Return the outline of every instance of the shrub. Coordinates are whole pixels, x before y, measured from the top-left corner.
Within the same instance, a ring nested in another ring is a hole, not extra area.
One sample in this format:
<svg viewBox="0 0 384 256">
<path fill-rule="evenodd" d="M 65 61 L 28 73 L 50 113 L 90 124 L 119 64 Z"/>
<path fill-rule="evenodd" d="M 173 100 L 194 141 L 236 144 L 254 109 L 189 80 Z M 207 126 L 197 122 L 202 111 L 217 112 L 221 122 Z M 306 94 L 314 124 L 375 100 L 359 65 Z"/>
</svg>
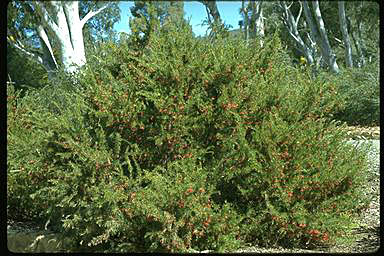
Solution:
<svg viewBox="0 0 384 256">
<path fill-rule="evenodd" d="M 242 242 L 238 240 L 240 219 L 229 204 L 217 205 L 210 200 L 214 189 L 207 178 L 207 171 L 200 167 L 196 166 L 196 159 L 192 158 L 173 161 L 165 168 L 158 167 L 158 172 L 148 172 L 142 177 L 148 186 L 130 194 L 131 200 L 129 204 L 127 202 L 122 210 L 127 219 L 124 234 L 129 237 L 130 244 L 125 243 L 125 248 L 120 246 L 120 250 L 126 251 L 130 249 L 136 251 L 142 250 L 176 252 L 188 251 L 192 248 L 199 250 L 211 249 L 221 251 L 237 248 Z"/>
<path fill-rule="evenodd" d="M 216 39 L 215 44 L 193 38 L 190 29 L 168 26 L 166 32 L 149 38 L 147 46 L 141 50 L 132 50 L 124 45 L 105 44 L 103 58 L 90 59 L 88 66 L 83 69 L 76 83 L 82 90 L 74 90 L 67 80 L 49 96 L 41 90 L 42 100 L 47 97 L 55 108 L 35 107 L 18 122 L 31 123 L 32 129 L 28 131 L 23 123 L 20 134 L 12 133 L 11 162 L 12 169 L 20 169 L 29 158 L 36 162 L 28 170 L 39 181 L 28 192 L 37 203 L 32 206 L 66 235 L 73 238 L 74 246 L 102 251 L 188 251 L 192 249 L 234 250 L 245 242 L 254 241 L 261 245 L 271 245 L 272 241 L 283 246 L 299 246 L 304 244 L 329 243 L 345 229 L 365 203 L 358 190 L 364 179 L 357 173 L 366 170 L 364 155 L 343 142 L 345 135 L 331 120 L 332 114 L 340 105 L 336 96 L 337 85 L 328 81 L 311 79 L 309 74 L 289 67 L 288 59 L 275 35 L 261 47 L 257 42 L 250 42 L 249 46 L 236 39 Z M 29 175 L 19 176 L 8 171 L 9 179 L 22 179 L 25 185 L 33 182 Z M 9 198 L 22 197 L 25 202 L 30 198 L 20 187 L 16 194 L 8 193 Z M 20 139 L 34 133 L 34 141 Z M 22 207 L 13 199 L 13 207 Z M 44 211 L 40 209 L 40 205 L 47 205 Z"/>
<path fill-rule="evenodd" d="M 34 134 L 31 132 L 31 123 L 24 119 L 28 110 L 22 103 L 20 97 L 21 90 L 16 91 L 13 85 L 7 85 L 7 171 L 8 175 L 7 180 L 7 192 L 8 196 L 7 201 L 7 215 L 17 219 L 27 219 L 36 218 L 40 212 L 33 209 L 31 200 L 24 195 L 31 193 L 37 189 L 31 182 L 32 178 L 30 175 L 30 165 L 26 163 L 34 163 L 35 158 L 23 152 L 28 151 L 29 153 L 32 149 L 28 146 L 35 146 L 33 137 L 29 136 Z M 24 204 L 23 208 L 19 207 Z"/>
<path fill-rule="evenodd" d="M 339 75 L 336 80 L 340 85 L 339 93 L 345 100 L 345 107 L 341 110 L 335 113 L 335 119 L 345 122 L 349 125 L 374 126 L 379 126 L 380 120 L 380 109 L 379 107 L 380 89 L 377 64 L 369 64 L 361 68 L 347 69 Z"/>
<path fill-rule="evenodd" d="M 47 150 L 46 136 L 45 132 L 49 134 L 53 132 L 49 127 L 44 130 L 36 123 L 36 118 L 39 120 L 48 121 L 55 118 L 53 114 L 47 111 L 47 104 L 40 104 L 49 102 L 48 95 L 53 95 L 60 92 L 57 88 L 47 87 L 40 89 L 31 89 L 26 91 L 16 90 L 13 86 L 7 85 L 7 189 L 7 213 L 11 218 L 19 220 L 25 220 L 44 221 L 44 216 L 43 212 L 48 208 L 47 202 L 41 201 L 31 200 L 30 195 L 47 185 L 47 181 L 51 174 L 48 170 L 52 170 L 54 166 L 48 164 L 43 160 Z M 46 96 L 43 92 L 47 92 Z"/>
</svg>

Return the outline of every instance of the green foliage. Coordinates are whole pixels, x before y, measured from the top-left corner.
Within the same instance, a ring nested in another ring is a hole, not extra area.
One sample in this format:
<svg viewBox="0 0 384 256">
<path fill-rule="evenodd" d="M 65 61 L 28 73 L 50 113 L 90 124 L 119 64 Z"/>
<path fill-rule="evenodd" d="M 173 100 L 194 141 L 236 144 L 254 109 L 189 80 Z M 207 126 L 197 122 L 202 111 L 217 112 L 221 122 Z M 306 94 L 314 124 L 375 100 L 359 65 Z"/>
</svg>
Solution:
<svg viewBox="0 0 384 256">
<path fill-rule="evenodd" d="M 335 78 L 335 82 L 339 84 L 339 90 L 338 92 L 345 102 L 345 106 L 334 114 L 335 119 L 345 122 L 349 125 L 376 126 L 379 126 L 380 122 L 380 94 L 379 71 L 377 63 L 373 64 L 369 64 L 361 68 L 350 69 L 344 70 L 344 72 Z"/>
<path fill-rule="evenodd" d="M 239 233 L 239 217 L 233 213 L 233 209 L 229 204 L 225 204 L 220 207 L 211 202 L 213 188 L 208 179 L 206 170 L 196 165 L 196 158 L 191 158 L 172 161 L 166 168 L 158 167 L 153 172 L 145 172 L 141 180 L 149 185 L 144 188 L 130 194 L 130 202 L 125 204 L 122 210 L 128 222 L 124 232 L 130 238 L 127 244 L 118 246 L 121 251 L 126 251 L 130 249 L 134 251 L 153 251 L 184 252 L 192 247 L 199 250 L 209 249 L 216 250 L 232 249 L 241 243 L 235 238 Z M 227 240 L 235 241 L 229 244 Z"/>
<path fill-rule="evenodd" d="M 26 117 L 28 114 L 29 110 L 22 101 L 20 97 L 21 91 L 15 89 L 13 85 L 7 85 L 7 169 L 8 176 L 7 183 L 7 194 L 12 196 L 7 197 L 7 215 L 19 219 L 29 219 L 38 218 L 40 208 L 36 210 L 36 207 L 31 207 L 33 203 L 26 195 L 40 188 L 36 185 L 37 181 L 31 172 L 36 161 L 36 159 L 31 152 L 30 146 L 35 146 L 35 142 L 33 137 L 32 126 Z M 23 207 L 18 206 L 23 205 Z"/>
<path fill-rule="evenodd" d="M 118 2 L 113 2 L 91 1 L 80 1 L 79 4 L 79 11 L 80 17 L 84 17 L 88 12 L 92 11 L 96 11 L 107 4 L 110 5 L 86 23 L 83 32 L 86 43 L 88 43 L 90 47 L 98 41 L 103 39 L 107 36 L 113 36 L 113 27 L 115 23 L 120 21 L 120 10 Z"/>
<path fill-rule="evenodd" d="M 214 45 L 208 41 L 194 39 L 189 26 L 168 26 L 160 29 L 158 34 L 148 38 L 148 43 L 143 50 L 132 50 L 126 44 L 118 45 L 107 43 L 101 48 L 102 59 L 94 56 L 76 79 L 77 88 L 65 77 L 55 85 L 32 93 L 21 100 L 8 100 L 8 185 L 8 215 L 13 216 L 34 212 L 42 219 L 50 218 L 53 226 L 72 239 L 75 246 L 81 249 L 102 251 L 181 252 L 200 250 L 231 251 L 250 241 L 266 246 L 274 243 L 288 247 L 305 245 L 328 244 L 347 229 L 365 203 L 360 190 L 366 168 L 364 154 L 344 142 L 345 134 L 331 121 L 332 113 L 340 107 L 336 94 L 338 86 L 324 78 L 311 79 L 309 71 L 292 69 L 276 35 L 265 42 L 261 49 L 258 42 L 250 42 L 248 46 L 240 40 L 225 38 L 216 40 Z M 15 95 L 10 87 L 9 95 Z"/>
<path fill-rule="evenodd" d="M 46 70 L 41 66 L 38 65 L 33 61 L 29 59 L 25 56 L 20 54 L 17 50 L 8 44 L 7 47 L 7 72 L 15 86 L 16 89 L 19 89 L 29 87 L 37 88 L 42 87 L 47 83 L 48 78 Z"/>
<path fill-rule="evenodd" d="M 31 200 L 30 195 L 48 186 L 49 180 L 53 177 L 57 177 L 55 173 L 56 167 L 54 163 L 47 161 L 58 147 L 48 140 L 58 131 L 57 126 L 61 127 L 61 123 L 57 124 L 61 119 L 56 117 L 61 111 L 66 111 L 67 115 L 73 115 L 71 107 L 66 109 L 64 106 L 69 106 L 68 101 L 64 103 L 63 99 L 73 98 L 66 88 L 53 84 L 47 86 L 39 89 L 30 89 L 25 92 L 25 96 L 21 98 L 20 95 L 22 91 L 17 90 L 12 86 L 7 86 L 7 118 L 8 122 L 7 129 L 7 136 L 8 192 L 9 198 L 7 208 L 8 214 L 14 218 L 21 219 L 40 219 L 45 218 L 44 212 L 49 208 L 49 201 L 39 200 Z M 68 124 L 73 126 L 73 123 Z"/>
</svg>

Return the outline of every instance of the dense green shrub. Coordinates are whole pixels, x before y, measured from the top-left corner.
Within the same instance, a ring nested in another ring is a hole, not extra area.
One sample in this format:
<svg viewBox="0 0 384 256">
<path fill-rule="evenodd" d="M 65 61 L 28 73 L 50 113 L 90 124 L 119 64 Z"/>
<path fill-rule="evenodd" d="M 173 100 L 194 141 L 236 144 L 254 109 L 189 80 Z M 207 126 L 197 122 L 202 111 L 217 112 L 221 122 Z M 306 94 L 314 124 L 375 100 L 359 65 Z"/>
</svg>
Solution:
<svg viewBox="0 0 384 256">
<path fill-rule="evenodd" d="M 12 205 L 8 207 L 11 216 L 19 212 L 35 211 L 42 218 L 50 218 L 53 226 L 72 238 L 75 246 L 85 249 L 131 251 L 181 251 L 209 249 L 220 251 L 232 250 L 250 241 L 263 245 L 279 244 L 287 247 L 330 243 L 353 223 L 353 217 L 366 205 L 359 190 L 364 179 L 360 172 L 367 170 L 364 154 L 343 142 L 345 135 L 331 120 L 332 113 L 339 108 L 339 100 L 336 96 L 338 85 L 321 79 L 313 80 L 307 72 L 290 68 L 287 57 L 275 35 L 261 47 L 257 41 L 247 45 L 236 39 L 218 39 L 213 43 L 193 38 L 190 29 L 169 26 L 166 33 L 151 37 L 143 50 L 135 51 L 124 45 L 106 44 L 98 57 L 91 58 L 76 81 L 77 90 L 66 80 L 52 88 L 46 88 L 23 99 L 23 104 L 33 106 L 23 116 L 7 115 L 18 123 L 9 127 L 8 163 L 8 196 Z M 9 171 L 27 167 L 24 175 Z M 23 202 L 33 199 L 26 209 L 16 199 Z M 42 106 L 41 101 L 51 99 Z"/>
<path fill-rule="evenodd" d="M 21 101 L 20 97 L 21 91 L 16 91 L 13 85 L 7 85 L 7 171 L 8 175 L 7 180 L 7 192 L 8 196 L 7 201 L 7 211 L 8 215 L 18 219 L 27 219 L 36 218 L 40 212 L 30 205 L 33 203 L 26 195 L 31 193 L 38 189 L 35 185 L 36 183 L 30 172 L 30 167 L 36 162 L 36 158 L 31 153 L 31 148 L 37 148 L 33 137 L 33 129 L 32 125 L 25 116 L 28 115 L 29 110 Z"/>
<path fill-rule="evenodd" d="M 334 114 L 335 119 L 345 122 L 349 125 L 374 126 L 379 126 L 380 120 L 380 94 L 379 71 L 377 64 L 369 64 L 363 67 L 345 70 L 335 78 L 335 82 L 340 84 L 339 94 L 345 99 L 345 107 L 339 111 Z"/>
<path fill-rule="evenodd" d="M 25 92 L 23 97 L 19 96 L 24 92 L 15 89 L 13 86 L 7 86 L 7 167 L 8 171 L 7 184 L 8 201 L 7 202 L 7 211 L 8 215 L 19 220 L 47 220 L 44 213 L 49 207 L 49 201 L 39 200 L 31 200 L 31 194 L 47 187 L 51 178 L 57 178 L 57 164 L 49 160 L 56 149 L 48 139 L 59 131 L 57 128 L 62 126 L 61 122 L 63 117 L 59 115 L 64 112 L 69 116 L 73 115 L 72 109 L 76 104 L 68 104 L 68 102 L 73 103 L 74 93 L 67 90 L 68 84 L 63 83 L 59 86 L 51 84 L 39 89 L 30 89 Z M 73 129 L 73 122 L 68 125 Z"/>
</svg>

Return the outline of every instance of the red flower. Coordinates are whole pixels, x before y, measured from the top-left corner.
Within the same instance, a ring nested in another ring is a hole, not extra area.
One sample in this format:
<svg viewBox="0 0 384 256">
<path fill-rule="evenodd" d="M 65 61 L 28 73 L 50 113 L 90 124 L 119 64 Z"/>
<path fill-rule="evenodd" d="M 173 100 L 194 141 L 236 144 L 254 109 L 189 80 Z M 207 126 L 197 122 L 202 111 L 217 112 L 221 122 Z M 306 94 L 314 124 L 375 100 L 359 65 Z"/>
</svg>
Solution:
<svg viewBox="0 0 384 256">
<path fill-rule="evenodd" d="M 301 223 L 297 225 L 300 227 L 303 228 L 307 226 L 305 223 Z"/>
<path fill-rule="evenodd" d="M 327 232 L 325 232 L 322 237 L 323 242 L 324 241 L 328 241 L 329 240 L 329 236 Z"/>
<path fill-rule="evenodd" d="M 315 229 L 316 230 L 309 230 L 311 231 L 307 232 L 313 236 L 318 236 L 320 233 L 320 231 L 319 231 Z"/>
<path fill-rule="evenodd" d="M 207 216 L 209 217 L 203 222 L 204 227 L 208 227 L 210 222 L 211 222 L 211 216 Z"/>
<path fill-rule="evenodd" d="M 191 194 L 194 190 L 192 188 L 188 188 L 185 193 L 187 196 L 190 192 Z"/>
</svg>

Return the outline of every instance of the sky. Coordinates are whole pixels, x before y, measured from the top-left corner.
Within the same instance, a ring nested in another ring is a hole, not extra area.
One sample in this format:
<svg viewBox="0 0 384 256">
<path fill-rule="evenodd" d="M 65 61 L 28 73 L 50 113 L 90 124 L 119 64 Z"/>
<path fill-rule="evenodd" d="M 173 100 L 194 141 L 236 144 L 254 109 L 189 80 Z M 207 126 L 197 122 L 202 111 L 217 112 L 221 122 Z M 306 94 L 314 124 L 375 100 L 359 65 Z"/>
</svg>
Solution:
<svg viewBox="0 0 384 256">
<path fill-rule="evenodd" d="M 188 20 L 190 17 L 190 24 L 192 25 L 192 29 L 196 36 L 202 35 L 201 36 L 205 35 L 206 30 L 208 26 L 200 26 L 207 17 L 205 6 L 201 3 L 196 1 L 184 1 L 184 18 Z M 239 27 L 238 23 L 241 19 L 241 15 L 239 13 L 239 9 L 241 6 L 241 1 L 217 1 L 217 5 L 221 18 L 227 25 L 231 25 L 233 29 L 238 29 Z M 131 17 L 130 7 L 134 6 L 133 5 L 133 1 L 121 1 L 119 5 L 121 12 L 121 18 L 120 22 L 114 24 L 114 29 L 118 32 L 123 32 L 130 33 L 129 22 L 129 17 Z"/>
</svg>

